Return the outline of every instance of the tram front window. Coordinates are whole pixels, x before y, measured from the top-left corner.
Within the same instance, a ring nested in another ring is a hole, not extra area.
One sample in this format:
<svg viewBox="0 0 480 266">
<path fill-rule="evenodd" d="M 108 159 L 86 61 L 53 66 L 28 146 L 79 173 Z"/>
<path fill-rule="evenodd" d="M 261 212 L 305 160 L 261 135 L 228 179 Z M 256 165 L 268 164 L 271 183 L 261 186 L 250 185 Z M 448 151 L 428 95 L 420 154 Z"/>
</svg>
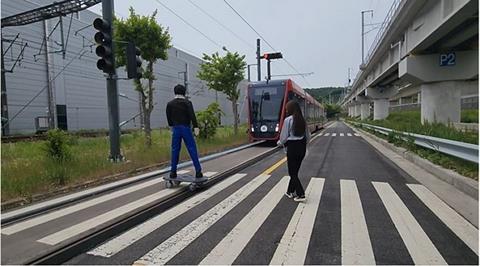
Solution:
<svg viewBox="0 0 480 266">
<path fill-rule="evenodd" d="M 258 87 L 250 89 L 249 93 L 251 112 L 252 123 L 259 122 L 277 122 L 280 118 L 281 108 L 284 94 L 283 92 L 283 88 L 279 87 Z"/>
</svg>

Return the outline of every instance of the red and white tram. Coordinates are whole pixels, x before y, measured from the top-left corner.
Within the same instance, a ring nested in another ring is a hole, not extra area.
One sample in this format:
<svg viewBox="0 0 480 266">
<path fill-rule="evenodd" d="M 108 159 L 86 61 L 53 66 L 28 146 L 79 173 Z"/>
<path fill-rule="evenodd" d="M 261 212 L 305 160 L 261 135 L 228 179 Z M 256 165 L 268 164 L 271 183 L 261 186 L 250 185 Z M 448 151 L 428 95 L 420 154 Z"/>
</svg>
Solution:
<svg viewBox="0 0 480 266">
<path fill-rule="evenodd" d="M 290 79 L 286 80 L 274 80 L 250 83 L 248 86 L 247 92 L 249 119 L 249 137 L 250 141 L 263 140 L 270 140 L 275 141 L 279 139 L 280 131 L 282 127 L 285 116 L 286 118 L 285 109 L 286 103 L 290 100 L 294 99 L 299 102 L 304 116 L 311 132 L 322 128 L 326 120 L 323 106 L 299 86 Z"/>
</svg>

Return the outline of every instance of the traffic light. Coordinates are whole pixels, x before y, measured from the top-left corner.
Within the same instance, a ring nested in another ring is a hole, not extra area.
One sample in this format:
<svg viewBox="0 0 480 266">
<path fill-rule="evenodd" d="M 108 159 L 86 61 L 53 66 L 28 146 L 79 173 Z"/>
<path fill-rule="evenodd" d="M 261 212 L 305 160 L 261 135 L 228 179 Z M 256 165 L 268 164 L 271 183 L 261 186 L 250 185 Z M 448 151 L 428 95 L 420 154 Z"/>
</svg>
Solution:
<svg viewBox="0 0 480 266">
<path fill-rule="evenodd" d="M 112 51 L 112 44 L 111 27 L 109 23 L 105 20 L 101 18 L 96 18 L 93 23 L 94 28 L 99 31 L 94 36 L 95 41 L 98 45 L 95 50 L 98 57 L 102 57 L 97 62 L 97 68 L 108 74 L 114 74 L 114 57 Z"/>
<path fill-rule="evenodd" d="M 127 60 L 127 76 L 130 80 L 132 78 L 136 79 L 140 79 L 142 76 L 141 68 L 142 62 L 140 55 L 141 55 L 141 52 L 139 48 L 137 48 L 133 42 L 129 42 L 127 46 L 126 54 Z"/>
<path fill-rule="evenodd" d="M 283 57 L 281 53 L 282 52 L 277 52 L 275 53 L 267 53 L 263 55 L 263 58 L 267 60 L 278 59 L 284 58 Z"/>
</svg>

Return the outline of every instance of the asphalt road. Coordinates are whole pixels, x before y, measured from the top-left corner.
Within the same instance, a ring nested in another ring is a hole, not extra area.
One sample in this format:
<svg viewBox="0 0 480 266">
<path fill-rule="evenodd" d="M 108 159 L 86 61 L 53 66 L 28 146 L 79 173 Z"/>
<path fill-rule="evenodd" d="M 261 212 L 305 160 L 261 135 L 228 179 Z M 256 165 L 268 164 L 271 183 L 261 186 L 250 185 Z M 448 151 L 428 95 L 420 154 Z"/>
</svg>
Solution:
<svg viewBox="0 0 480 266">
<path fill-rule="evenodd" d="M 66 264 L 268 264 L 463 264 L 478 264 L 478 230 L 390 161 L 375 150 L 370 145 L 341 122 L 337 122 L 313 140 L 300 171 L 301 181 L 307 193 L 307 202 L 298 203 L 283 196 L 288 181 L 286 164 L 278 163 L 286 155 L 279 152 L 204 191 L 198 193 L 192 197 L 146 222 L 70 260 Z"/>
</svg>

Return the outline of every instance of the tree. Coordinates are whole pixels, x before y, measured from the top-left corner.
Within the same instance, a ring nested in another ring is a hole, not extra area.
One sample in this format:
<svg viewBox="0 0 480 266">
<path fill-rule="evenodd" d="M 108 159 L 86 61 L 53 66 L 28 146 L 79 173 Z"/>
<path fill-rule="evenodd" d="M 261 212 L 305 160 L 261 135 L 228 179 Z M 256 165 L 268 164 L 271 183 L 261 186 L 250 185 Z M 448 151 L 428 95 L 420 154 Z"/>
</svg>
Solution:
<svg viewBox="0 0 480 266">
<path fill-rule="evenodd" d="M 327 118 L 329 118 L 333 117 L 337 114 L 341 112 L 341 106 L 334 104 L 325 104 Z"/>
<path fill-rule="evenodd" d="M 145 85 L 141 80 L 134 79 L 135 90 L 139 92 L 141 96 L 142 116 L 144 125 L 145 137 L 146 135 L 145 143 L 147 147 L 151 147 L 151 128 L 150 117 L 153 110 L 154 80 L 156 79 L 153 70 L 153 66 L 157 59 L 168 60 L 167 50 L 171 47 L 171 37 L 167 29 L 157 23 L 155 18 L 157 14 L 156 9 L 151 16 L 141 16 L 135 13 L 134 9 L 130 6 L 130 12 L 129 16 L 126 20 L 120 19 L 115 19 L 113 24 L 114 36 L 114 41 L 127 42 L 133 42 L 141 51 L 141 56 L 146 62 L 146 67 L 142 67 L 142 78 L 147 81 Z M 118 43 L 116 51 L 116 67 L 126 65 L 125 43 Z"/>
<path fill-rule="evenodd" d="M 224 93 L 232 104 L 232 109 L 234 117 L 234 131 L 236 135 L 238 132 L 238 115 L 237 102 L 240 95 L 240 90 L 237 88 L 239 83 L 244 79 L 244 71 L 246 67 L 245 55 L 242 56 L 236 52 L 232 53 L 224 48 L 227 52 L 226 56 L 221 56 L 216 52 L 210 56 L 206 54 L 202 55 L 205 62 L 200 65 L 200 69 L 197 75 L 199 79 L 206 81 L 209 88 L 210 89 Z"/>
</svg>

